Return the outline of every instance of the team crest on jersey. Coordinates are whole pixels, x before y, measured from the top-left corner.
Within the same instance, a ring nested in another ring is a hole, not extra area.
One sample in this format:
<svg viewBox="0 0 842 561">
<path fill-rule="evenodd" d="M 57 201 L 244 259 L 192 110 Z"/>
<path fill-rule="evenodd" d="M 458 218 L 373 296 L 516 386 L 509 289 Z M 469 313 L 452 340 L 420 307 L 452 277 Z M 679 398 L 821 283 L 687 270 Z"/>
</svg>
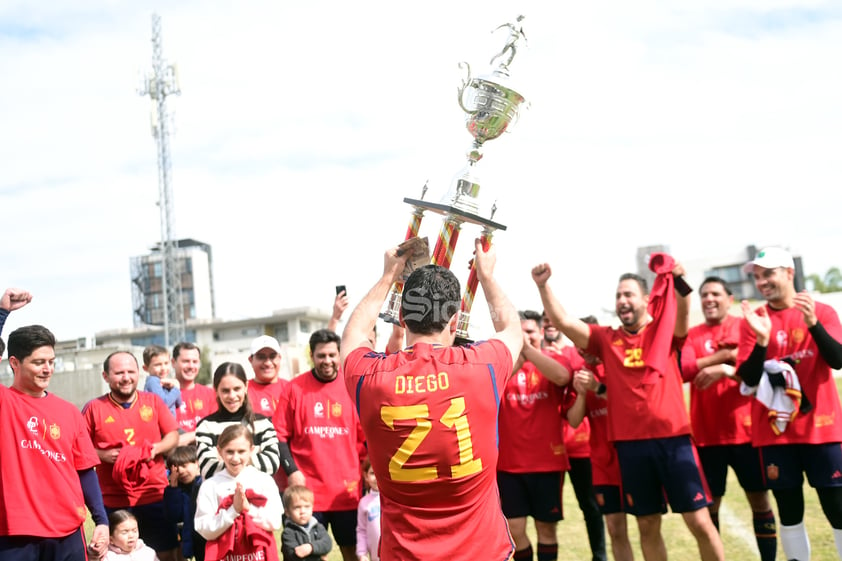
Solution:
<svg viewBox="0 0 842 561">
<path fill-rule="evenodd" d="M 59 426 L 57 424 L 53 423 L 49 428 L 49 436 L 55 440 L 60 439 L 61 435 L 61 431 Z"/>
<path fill-rule="evenodd" d="M 786 348 L 788 340 L 787 333 L 783 330 L 779 330 L 776 334 L 776 341 L 779 347 L 782 349 Z"/>
<path fill-rule="evenodd" d="M 792 339 L 795 344 L 799 344 L 803 342 L 805 338 L 805 334 L 803 328 L 797 328 L 792 331 Z"/>
<path fill-rule="evenodd" d="M 316 402 L 313 407 L 314 416 L 318 418 L 323 418 L 324 416 L 324 406 L 322 402 Z"/>
<path fill-rule="evenodd" d="M 143 421 L 146 422 L 150 421 L 152 418 L 154 413 L 152 408 L 147 405 L 143 405 L 140 409 L 140 416 Z"/>
<path fill-rule="evenodd" d="M 266 411 L 270 411 L 271 409 L 269 402 L 269 400 L 265 397 L 263 397 L 260 401 L 260 406 L 262 410 Z"/>
<path fill-rule="evenodd" d="M 331 405 L 330 410 L 330 414 L 335 417 L 341 417 L 342 415 L 342 406 L 339 402 L 335 402 Z"/>
<path fill-rule="evenodd" d="M 711 339 L 707 339 L 706 341 L 705 339 L 704 346 L 705 350 L 708 354 L 712 354 L 716 351 L 716 347 Z"/>
<path fill-rule="evenodd" d="M 31 417 L 30 417 L 26 424 L 27 429 L 31 432 L 37 434 L 38 430 L 38 421 L 37 417 L 33 416 Z"/>
<path fill-rule="evenodd" d="M 530 386 L 534 387 L 537 386 L 540 382 L 540 375 L 536 372 L 532 372 L 530 375 Z"/>
<path fill-rule="evenodd" d="M 621 339 L 617 339 L 612 342 L 612 345 L 617 346 L 622 346 L 624 345 L 624 341 Z"/>
<path fill-rule="evenodd" d="M 115 419 L 113 418 L 114 417 L 110 415 L 105 419 L 104 423 L 106 424 L 110 424 L 115 422 Z"/>
<path fill-rule="evenodd" d="M 193 401 L 193 409 L 196 410 L 202 410 L 204 406 L 203 401 L 204 400 L 199 399 L 197 399 Z"/>
<path fill-rule="evenodd" d="M 354 495 L 359 484 L 358 480 L 351 481 L 343 480 L 345 485 L 346 491 L 350 494 Z"/>
<path fill-rule="evenodd" d="M 766 466 L 767 478 L 770 480 L 777 480 L 779 477 L 779 467 L 774 464 L 770 464 Z"/>
</svg>

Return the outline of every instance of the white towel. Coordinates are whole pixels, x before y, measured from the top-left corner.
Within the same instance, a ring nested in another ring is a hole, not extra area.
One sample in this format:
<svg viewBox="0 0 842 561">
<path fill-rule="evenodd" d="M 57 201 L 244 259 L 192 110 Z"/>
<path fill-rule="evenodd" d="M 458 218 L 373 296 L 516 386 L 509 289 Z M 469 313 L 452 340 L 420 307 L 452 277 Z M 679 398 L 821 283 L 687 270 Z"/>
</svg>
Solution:
<svg viewBox="0 0 842 561">
<path fill-rule="evenodd" d="M 782 434 L 786 429 L 788 424 L 798 413 L 802 398 L 800 383 L 797 375 L 791 365 L 786 362 L 777 360 L 765 360 L 764 365 L 764 372 L 757 386 L 749 386 L 742 382 L 740 388 L 741 395 L 752 395 L 769 410 L 768 415 L 772 429 L 776 435 Z M 770 380 L 770 375 L 783 378 L 783 385 L 773 384 Z"/>
</svg>

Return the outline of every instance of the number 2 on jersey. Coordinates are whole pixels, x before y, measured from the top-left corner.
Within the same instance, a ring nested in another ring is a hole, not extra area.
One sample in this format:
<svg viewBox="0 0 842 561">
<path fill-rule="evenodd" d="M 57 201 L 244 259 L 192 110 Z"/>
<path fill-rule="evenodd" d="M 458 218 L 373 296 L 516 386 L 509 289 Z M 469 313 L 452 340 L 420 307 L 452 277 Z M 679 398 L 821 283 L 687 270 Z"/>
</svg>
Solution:
<svg viewBox="0 0 842 561">
<path fill-rule="evenodd" d="M 408 482 L 433 480 L 438 478 L 438 469 L 436 465 L 408 468 L 404 466 L 433 428 L 433 423 L 429 416 L 429 409 L 427 404 L 406 406 L 381 406 L 381 418 L 388 427 L 393 430 L 395 421 L 408 420 L 416 420 L 416 425 L 389 461 L 389 470 L 392 480 Z M 474 458 L 469 422 L 465 413 L 465 397 L 459 397 L 450 399 L 450 406 L 437 421 L 449 429 L 454 428 L 459 450 L 459 464 L 450 466 L 451 477 L 455 479 L 469 476 L 482 470 L 482 460 Z"/>
</svg>

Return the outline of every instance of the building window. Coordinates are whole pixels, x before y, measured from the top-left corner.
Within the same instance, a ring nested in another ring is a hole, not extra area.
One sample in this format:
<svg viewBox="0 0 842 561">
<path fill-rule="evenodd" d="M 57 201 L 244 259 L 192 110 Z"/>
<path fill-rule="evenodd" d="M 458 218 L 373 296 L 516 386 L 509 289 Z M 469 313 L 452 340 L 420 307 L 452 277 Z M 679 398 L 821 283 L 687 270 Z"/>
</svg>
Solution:
<svg viewBox="0 0 842 561">
<path fill-rule="evenodd" d="M 299 322 L 300 331 L 303 333 L 310 333 L 312 329 L 310 320 L 301 319 Z"/>
<path fill-rule="evenodd" d="M 276 339 L 280 342 L 289 342 L 289 330 L 287 322 L 275 326 L 274 335 Z"/>
<path fill-rule="evenodd" d="M 160 261 L 153 264 L 153 276 L 158 278 L 162 277 L 162 264 Z"/>
</svg>

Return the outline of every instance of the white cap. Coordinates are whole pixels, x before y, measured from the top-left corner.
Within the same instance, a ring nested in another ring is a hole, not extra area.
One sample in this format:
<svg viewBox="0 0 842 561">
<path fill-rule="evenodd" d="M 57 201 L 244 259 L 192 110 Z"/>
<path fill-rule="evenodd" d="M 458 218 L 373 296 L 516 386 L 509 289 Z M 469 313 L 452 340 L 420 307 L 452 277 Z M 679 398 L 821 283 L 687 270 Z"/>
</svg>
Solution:
<svg viewBox="0 0 842 561">
<path fill-rule="evenodd" d="M 779 247 L 769 247 L 761 249 L 756 255 L 755 258 L 744 265 L 742 269 L 744 273 L 752 273 L 755 265 L 768 269 L 772 269 L 781 267 L 794 269 L 794 262 L 790 253 L 784 249 Z"/>
<path fill-rule="evenodd" d="M 254 339 L 251 344 L 250 353 L 252 356 L 263 348 L 268 348 L 273 350 L 279 354 L 281 354 L 281 349 L 277 339 L 267 335 L 263 335 Z"/>
</svg>

